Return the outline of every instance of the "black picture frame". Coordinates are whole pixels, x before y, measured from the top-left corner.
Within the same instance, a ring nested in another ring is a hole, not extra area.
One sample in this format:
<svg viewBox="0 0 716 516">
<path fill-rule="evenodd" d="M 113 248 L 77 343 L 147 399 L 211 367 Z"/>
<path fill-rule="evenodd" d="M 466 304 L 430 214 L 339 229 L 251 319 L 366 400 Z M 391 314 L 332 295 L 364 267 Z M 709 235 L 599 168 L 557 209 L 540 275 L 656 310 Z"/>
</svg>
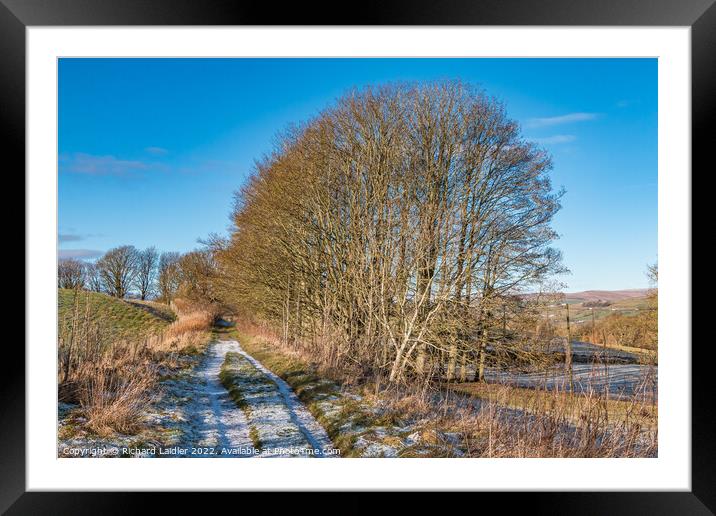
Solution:
<svg viewBox="0 0 716 516">
<path fill-rule="evenodd" d="M 27 26 L 201 25 L 420 25 L 691 26 L 692 114 L 692 168 L 706 174 L 707 157 L 716 141 L 712 133 L 716 85 L 716 6 L 713 0 L 544 0 L 537 2 L 526 0 L 464 0 L 436 3 L 425 1 L 390 1 L 362 3 L 342 16 L 335 3 L 326 5 L 284 4 L 280 8 L 267 2 L 238 2 L 222 0 L 0 0 L 0 113 L 5 161 L 9 156 L 17 169 L 25 167 L 25 30 Z M 713 514 L 716 510 L 716 433 L 713 402 L 710 396 L 711 363 L 707 359 L 707 347 L 692 347 L 692 488 L 690 492 L 549 493 L 511 494 L 511 509 L 523 504 L 532 512 L 558 514 L 581 512 L 593 514 Z M 3 450 L 0 454 L 0 509 L 10 514 L 105 514 L 136 511 L 139 502 L 134 499 L 137 493 L 107 493 L 25 492 L 26 454 L 25 429 L 25 352 L 20 346 L 6 347 L 6 360 L 13 365 L 5 368 L 0 377 L 2 400 L 0 407 Z M 182 508 L 186 512 L 186 494 L 164 493 L 157 495 L 166 511 Z M 300 497 L 284 498 L 272 494 L 273 512 L 300 503 Z M 363 503 L 345 497 L 339 506 L 357 511 Z M 216 508 L 226 495 L 215 495 L 213 499 Z M 492 498 L 505 495 L 484 493 L 478 496 Z M 487 508 L 492 500 L 483 498 L 480 505 Z M 686 181 L 690 171 L 684 171 Z"/>
</svg>

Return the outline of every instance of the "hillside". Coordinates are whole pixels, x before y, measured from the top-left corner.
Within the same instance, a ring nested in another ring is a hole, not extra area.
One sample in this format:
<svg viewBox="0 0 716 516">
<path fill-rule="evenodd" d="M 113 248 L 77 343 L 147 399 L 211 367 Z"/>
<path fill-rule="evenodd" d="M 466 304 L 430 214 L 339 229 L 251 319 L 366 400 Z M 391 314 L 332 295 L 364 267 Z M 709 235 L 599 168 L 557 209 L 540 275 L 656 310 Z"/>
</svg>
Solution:
<svg viewBox="0 0 716 516">
<path fill-rule="evenodd" d="M 571 303 L 580 303 L 594 301 L 605 301 L 616 302 L 630 299 L 647 297 L 649 291 L 646 289 L 626 289 L 624 290 L 592 290 L 570 293 L 565 293 L 567 300 Z"/>
<path fill-rule="evenodd" d="M 90 313 L 90 318 L 102 326 L 103 332 L 113 340 L 128 338 L 134 339 L 144 337 L 158 333 L 170 324 L 171 320 L 166 310 L 152 309 L 148 306 L 143 306 L 136 303 L 114 298 L 102 293 L 81 291 L 77 294 L 74 290 L 58 289 L 58 323 L 61 327 L 68 325 L 77 304 L 77 308 L 82 315 L 89 307 Z"/>
</svg>

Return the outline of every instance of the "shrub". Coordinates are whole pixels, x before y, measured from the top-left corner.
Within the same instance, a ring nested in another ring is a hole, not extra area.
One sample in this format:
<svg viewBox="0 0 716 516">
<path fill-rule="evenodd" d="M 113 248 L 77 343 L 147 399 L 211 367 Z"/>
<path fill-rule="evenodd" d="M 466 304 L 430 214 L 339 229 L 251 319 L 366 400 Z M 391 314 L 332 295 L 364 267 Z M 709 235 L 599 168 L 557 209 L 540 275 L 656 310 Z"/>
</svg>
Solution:
<svg viewBox="0 0 716 516">
<path fill-rule="evenodd" d="M 86 427 L 99 435 L 108 435 L 115 431 L 127 434 L 134 434 L 141 426 L 141 418 L 152 399 L 148 394 L 154 383 L 155 374 L 153 368 L 142 364 L 136 364 L 128 368 L 119 368 L 104 365 L 90 368 L 83 380 L 83 387 L 80 392 L 80 402 L 87 420 Z"/>
</svg>

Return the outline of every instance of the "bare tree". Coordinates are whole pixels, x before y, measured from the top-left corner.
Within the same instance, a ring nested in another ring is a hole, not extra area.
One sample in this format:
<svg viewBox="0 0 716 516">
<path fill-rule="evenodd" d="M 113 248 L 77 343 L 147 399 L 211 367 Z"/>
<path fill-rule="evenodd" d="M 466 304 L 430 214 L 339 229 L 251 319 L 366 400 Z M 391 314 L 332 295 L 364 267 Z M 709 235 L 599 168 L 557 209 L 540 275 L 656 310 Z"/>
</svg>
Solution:
<svg viewBox="0 0 716 516">
<path fill-rule="evenodd" d="M 287 344 L 304 347 L 333 366 L 354 367 L 384 375 L 393 383 L 416 377 L 426 380 L 446 367 L 450 378 L 470 360 L 478 371 L 497 356 L 514 357 L 527 353 L 508 334 L 508 318 L 515 327 L 525 308 L 513 298 L 520 290 L 539 283 L 561 269 L 561 255 L 549 245 L 557 236 L 549 225 L 559 206 L 560 192 L 553 192 L 549 177 L 551 161 L 544 151 L 522 138 L 518 125 L 507 117 L 503 105 L 468 84 L 442 81 L 433 83 L 389 85 L 350 92 L 308 124 L 285 132 L 274 152 L 258 164 L 254 175 L 237 195 L 233 218 L 235 227 L 229 239 L 214 246 L 213 287 L 222 300 L 244 310 L 278 330 Z"/>
<path fill-rule="evenodd" d="M 658 285 L 658 263 L 656 262 L 647 266 L 647 276 L 652 287 L 652 288 L 656 289 Z"/>
<path fill-rule="evenodd" d="M 128 294 L 137 274 L 138 260 L 138 252 L 136 248 L 132 246 L 126 245 L 111 249 L 96 262 L 99 269 L 105 291 L 111 295 L 116 297 L 123 298 Z"/>
<path fill-rule="evenodd" d="M 183 296 L 189 299 L 206 302 L 213 302 L 217 300 L 214 294 L 215 263 L 211 253 L 207 251 L 192 251 L 181 256 L 177 263 L 180 275 L 180 283 L 179 290 Z"/>
<path fill-rule="evenodd" d="M 157 275 L 158 253 L 155 247 L 150 247 L 142 251 L 137 252 L 137 268 L 135 283 L 141 299 L 145 300 L 154 292 L 155 286 L 155 280 Z"/>
<path fill-rule="evenodd" d="M 85 285 L 88 290 L 96 292 L 103 292 L 103 283 L 101 274 L 99 268 L 96 263 L 90 262 L 84 263 L 85 277 Z"/>
<path fill-rule="evenodd" d="M 157 284 L 159 299 L 168 305 L 175 297 L 180 285 L 181 277 L 181 272 L 179 266 L 179 261 L 181 257 L 180 253 L 174 252 L 163 252 L 159 259 L 157 280 Z"/>
<path fill-rule="evenodd" d="M 648 299 L 649 299 L 647 315 L 646 317 L 647 321 L 646 325 L 648 330 L 648 336 L 649 342 L 655 349 L 658 345 L 658 266 L 658 262 L 653 263 L 655 264 L 648 265 L 647 274 L 652 288 L 650 289 Z"/>
<path fill-rule="evenodd" d="M 78 289 L 84 287 L 85 278 L 83 262 L 75 259 L 61 259 L 58 263 L 58 287 L 68 289 Z"/>
</svg>

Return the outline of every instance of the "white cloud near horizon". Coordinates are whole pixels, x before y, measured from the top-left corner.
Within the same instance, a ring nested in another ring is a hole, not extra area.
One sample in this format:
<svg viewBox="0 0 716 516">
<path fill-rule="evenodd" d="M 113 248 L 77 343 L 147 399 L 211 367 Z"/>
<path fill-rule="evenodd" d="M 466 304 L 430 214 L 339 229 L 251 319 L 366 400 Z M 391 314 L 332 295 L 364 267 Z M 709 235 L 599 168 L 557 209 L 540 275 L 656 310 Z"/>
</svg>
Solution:
<svg viewBox="0 0 716 516">
<path fill-rule="evenodd" d="M 600 113 L 578 112 L 552 117 L 531 118 L 526 121 L 525 126 L 530 128 L 549 127 L 569 123 L 594 120 L 600 117 Z"/>
<path fill-rule="evenodd" d="M 60 260 L 65 259 L 86 259 L 97 258 L 101 256 L 103 252 L 97 250 L 83 249 L 59 249 L 58 252 L 58 256 Z"/>
</svg>

